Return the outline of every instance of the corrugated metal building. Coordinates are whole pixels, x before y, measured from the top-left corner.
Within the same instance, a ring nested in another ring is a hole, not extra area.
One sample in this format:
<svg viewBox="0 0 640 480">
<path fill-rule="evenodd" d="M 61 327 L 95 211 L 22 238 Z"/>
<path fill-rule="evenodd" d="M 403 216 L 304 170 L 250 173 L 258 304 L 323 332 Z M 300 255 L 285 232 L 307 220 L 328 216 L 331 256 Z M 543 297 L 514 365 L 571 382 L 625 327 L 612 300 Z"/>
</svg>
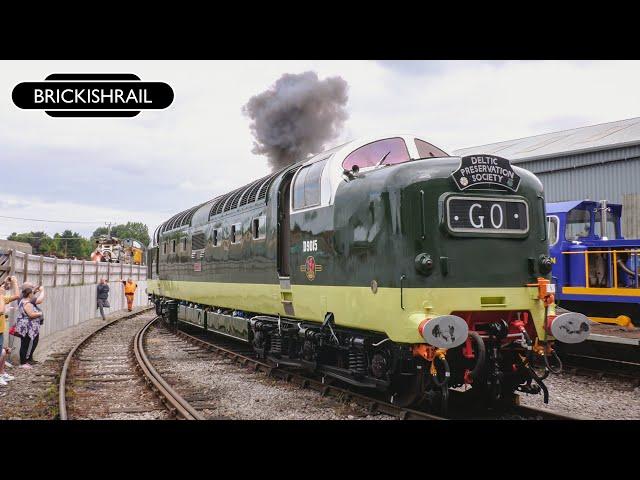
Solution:
<svg viewBox="0 0 640 480">
<path fill-rule="evenodd" d="M 452 154 L 458 156 L 476 153 L 492 154 L 509 159 L 512 163 L 535 173 L 543 183 L 547 202 L 588 199 L 595 200 L 605 199 L 611 202 L 623 204 L 623 233 L 626 238 L 640 238 L 640 134 L 640 117 L 496 143 L 455 150 Z"/>
</svg>

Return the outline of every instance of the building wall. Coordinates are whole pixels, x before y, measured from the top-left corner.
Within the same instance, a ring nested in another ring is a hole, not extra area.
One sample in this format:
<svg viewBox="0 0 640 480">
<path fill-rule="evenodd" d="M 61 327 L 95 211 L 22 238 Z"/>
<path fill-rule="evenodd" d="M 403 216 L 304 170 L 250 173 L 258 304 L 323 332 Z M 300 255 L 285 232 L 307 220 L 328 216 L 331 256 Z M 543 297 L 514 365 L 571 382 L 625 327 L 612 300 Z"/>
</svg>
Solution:
<svg viewBox="0 0 640 480">
<path fill-rule="evenodd" d="M 640 203 L 636 198 L 640 193 L 640 147 L 629 147 L 595 152 L 516 163 L 520 167 L 525 168 L 535 173 L 544 185 L 546 202 L 590 199 L 596 201 L 605 199 L 612 203 L 619 203 L 623 205 L 623 235 L 627 238 L 640 238 L 640 223 L 637 218 L 640 214 Z"/>
<path fill-rule="evenodd" d="M 32 254 L 32 247 L 30 244 L 21 242 L 0 239 L 0 249 L 5 250 L 14 249 L 12 250 L 17 250 L 22 252 Z"/>
</svg>

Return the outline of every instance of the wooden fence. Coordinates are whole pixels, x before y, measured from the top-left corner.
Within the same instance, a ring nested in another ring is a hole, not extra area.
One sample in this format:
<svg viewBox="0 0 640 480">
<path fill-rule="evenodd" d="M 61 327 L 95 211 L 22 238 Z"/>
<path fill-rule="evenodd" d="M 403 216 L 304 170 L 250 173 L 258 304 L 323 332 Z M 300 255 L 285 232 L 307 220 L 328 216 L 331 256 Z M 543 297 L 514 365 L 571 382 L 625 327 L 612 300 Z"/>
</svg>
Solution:
<svg viewBox="0 0 640 480">
<path fill-rule="evenodd" d="M 0 250 L 0 282 L 8 275 L 15 275 L 21 285 L 25 280 L 38 285 L 54 287 L 97 284 L 102 277 L 110 281 L 117 281 L 123 279 L 131 278 L 135 281 L 146 280 L 147 270 L 146 266 L 127 264 L 51 258 L 40 255 L 29 254 L 14 250 Z"/>
<path fill-rule="evenodd" d="M 45 300 L 41 306 L 44 314 L 45 321 L 40 332 L 42 338 L 51 334 L 72 327 L 97 316 L 97 283 L 102 278 L 108 279 L 110 287 L 109 301 L 111 306 L 106 312 L 109 313 L 126 308 L 122 279 L 131 278 L 139 285 L 134 297 L 134 306 L 148 305 L 146 293 L 146 266 L 141 266 L 74 260 L 58 259 L 29 254 L 14 250 L 0 250 L 0 282 L 10 275 L 16 276 L 20 285 L 26 281 L 47 287 Z M 7 327 L 15 322 L 17 311 L 11 306 L 8 312 L 9 320 Z M 5 335 L 4 341 L 11 345 L 16 340 L 12 337 Z"/>
</svg>

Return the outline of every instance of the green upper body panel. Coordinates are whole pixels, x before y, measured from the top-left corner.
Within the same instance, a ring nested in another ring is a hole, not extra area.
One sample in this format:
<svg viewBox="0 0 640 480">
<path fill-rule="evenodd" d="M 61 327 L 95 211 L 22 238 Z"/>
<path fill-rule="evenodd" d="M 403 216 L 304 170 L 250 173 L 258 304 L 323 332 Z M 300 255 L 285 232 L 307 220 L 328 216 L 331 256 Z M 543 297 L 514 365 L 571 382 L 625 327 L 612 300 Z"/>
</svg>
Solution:
<svg viewBox="0 0 640 480">
<path fill-rule="evenodd" d="M 521 183 L 516 194 L 503 190 L 469 190 L 461 193 L 449 175 L 459 164 L 459 158 L 419 160 L 361 173 L 358 178 L 344 183 L 337 189 L 334 206 L 292 215 L 292 261 L 298 268 L 292 268 L 292 284 L 310 283 L 369 286 L 374 279 L 378 286 L 396 288 L 401 286 L 433 288 L 458 287 L 519 286 L 533 282 L 539 276 L 538 257 L 547 253 L 542 186 L 539 180 L 527 170 L 513 168 L 521 177 Z M 490 198 L 521 198 L 527 202 L 529 210 L 529 231 L 524 235 L 451 234 L 446 227 L 445 200 L 451 194 L 462 196 L 486 196 Z M 425 275 L 416 270 L 415 257 L 422 252 L 430 255 L 434 267 Z M 313 279 L 309 279 L 303 266 L 310 255 L 314 257 L 314 264 L 322 266 Z M 305 253 L 302 242 L 317 239 L 317 251 Z"/>
<path fill-rule="evenodd" d="M 433 288 L 462 287 L 512 287 L 534 282 L 540 274 L 538 263 L 539 256 L 547 253 L 542 186 L 538 179 L 528 171 L 513 167 L 522 180 L 516 193 L 489 189 L 459 191 L 451 176 L 461 160 L 456 157 L 418 160 L 361 172 L 356 179 L 342 182 L 338 187 L 331 205 L 291 214 L 290 229 L 290 268 L 292 284 L 368 286 L 375 280 L 378 287 Z M 160 250 L 156 278 L 171 280 L 237 283 L 277 284 L 278 192 L 285 171 L 272 183 L 266 201 L 211 218 L 211 222 L 195 227 L 188 227 L 162 235 L 159 244 Z M 446 227 L 446 198 L 450 194 L 499 198 L 519 198 L 527 201 L 529 216 L 528 233 L 520 235 L 453 234 Z M 202 258 L 199 251 L 192 255 L 191 238 L 194 233 L 205 233 L 206 244 Z M 426 273 L 416 270 L 415 256 L 425 253 L 431 257 L 434 266 Z M 252 238 L 252 221 L 264 216 L 265 226 L 264 238 Z M 231 243 L 231 226 L 239 223 L 240 242 Z M 218 229 L 218 246 L 213 246 L 213 230 Z M 171 242 L 175 238 L 177 242 L 176 253 L 171 252 Z M 163 252 L 163 242 L 168 242 L 167 253 Z M 186 237 L 186 250 L 180 240 Z"/>
</svg>

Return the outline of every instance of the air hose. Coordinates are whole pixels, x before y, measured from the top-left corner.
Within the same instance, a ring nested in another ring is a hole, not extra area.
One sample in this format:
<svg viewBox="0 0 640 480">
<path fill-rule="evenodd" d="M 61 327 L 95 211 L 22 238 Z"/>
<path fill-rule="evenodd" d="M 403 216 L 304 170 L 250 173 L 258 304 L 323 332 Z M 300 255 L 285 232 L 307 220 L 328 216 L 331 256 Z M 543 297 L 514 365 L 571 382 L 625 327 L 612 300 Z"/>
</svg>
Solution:
<svg viewBox="0 0 640 480">
<path fill-rule="evenodd" d="M 470 331 L 469 336 L 475 344 L 476 348 L 476 362 L 473 368 L 469 373 L 470 379 L 476 380 L 480 378 L 481 374 L 484 369 L 486 356 L 486 351 L 484 341 L 478 333 L 474 331 Z"/>
<path fill-rule="evenodd" d="M 552 368 L 549 361 L 546 346 L 543 350 L 543 357 L 545 365 L 547 370 L 554 374 L 558 374 L 562 372 L 563 366 L 562 362 L 556 352 L 554 350 L 552 353 L 557 363 L 558 367 L 557 369 Z M 545 306 L 545 321 L 548 317 L 548 306 Z"/>
<path fill-rule="evenodd" d="M 433 360 L 434 371 L 432 375 L 433 380 L 436 386 L 442 387 L 448 383 L 448 379 L 450 375 L 450 369 L 448 363 L 446 359 L 443 355 L 436 355 Z M 441 363 L 444 370 L 444 378 L 441 382 L 438 377 L 438 369 L 436 363 L 437 360 Z"/>
<path fill-rule="evenodd" d="M 550 365 L 547 354 L 546 349 L 544 349 L 544 353 L 543 356 L 546 368 L 552 373 L 557 374 L 561 373 L 563 369 L 563 364 L 561 360 L 555 351 L 551 352 L 554 358 L 557 363 L 558 367 L 557 369 L 552 368 Z"/>
</svg>

